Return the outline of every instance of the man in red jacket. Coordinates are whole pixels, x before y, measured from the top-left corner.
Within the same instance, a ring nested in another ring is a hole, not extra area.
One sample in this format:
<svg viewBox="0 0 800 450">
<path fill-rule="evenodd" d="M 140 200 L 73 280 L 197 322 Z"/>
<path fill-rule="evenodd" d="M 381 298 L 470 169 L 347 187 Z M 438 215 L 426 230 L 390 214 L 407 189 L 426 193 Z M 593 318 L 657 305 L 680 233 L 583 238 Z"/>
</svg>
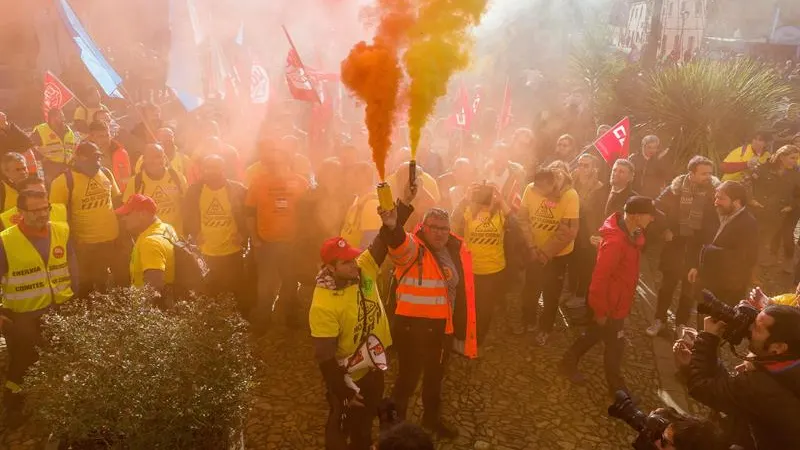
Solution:
<svg viewBox="0 0 800 450">
<path fill-rule="evenodd" d="M 638 196 L 633 196 L 627 200 L 623 213 L 617 212 L 608 217 L 600 230 L 602 240 L 599 245 L 597 259 L 588 293 L 588 303 L 594 315 L 594 321 L 584 333 L 570 348 L 565 354 L 560 364 L 559 371 L 577 385 L 586 381 L 578 370 L 579 359 L 595 345 L 603 340 L 605 347 L 604 358 L 605 374 L 611 396 L 618 390 L 627 390 L 621 374 L 621 366 L 624 347 L 624 320 L 629 314 L 634 299 L 639 273 L 639 258 L 645 241 L 643 232 L 654 219 L 656 211 L 652 198 Z"/>
</svg>

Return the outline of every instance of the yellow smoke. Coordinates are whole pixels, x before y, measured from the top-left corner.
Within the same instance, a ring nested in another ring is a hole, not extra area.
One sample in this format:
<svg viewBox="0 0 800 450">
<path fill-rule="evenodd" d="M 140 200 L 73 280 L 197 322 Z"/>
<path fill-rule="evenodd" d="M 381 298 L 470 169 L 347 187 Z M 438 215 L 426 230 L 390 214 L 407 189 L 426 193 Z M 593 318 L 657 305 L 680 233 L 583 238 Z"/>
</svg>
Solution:
<svg viewBox="0 0 800 450">
<path fill-rule="evenodd" d="M 356 44 L 341 65 L 341 78 L 343 83 L 362 101 L 366 104 L 366 123 L 369 134 L 369 141 L 377 171 L 381 180 L 385 180 L 385 164 L 391 144 L 391 139 L 397 105 L 397 98 L 403 76 L 398 55 L 398 49 L 403 42 L 414 20 L 413 11 L 408 0 L 379 0 L 375 10 L 375 16 L 379 22 L 373 43 L 360 42 Z"/>
<path fill-rule="evenodd" d="M 488 0 L 421 0 L 416 22 L 410 32 L 410 45 L 404 56 L 406 69 L 411 81 L 408 93 L 410 101 L 409 116 L 409 135 L 412 159 L 416 159 L 416 154 L 422 130 L 431 114 L 438 99 L 446 94 L 448 82 L 455 72 L 465 69 L 469 64 L 469 53 L 472 42 L 468 34 L 470 28 L 478 24 L 482 15 L 486 8 Z"/>
</svg>

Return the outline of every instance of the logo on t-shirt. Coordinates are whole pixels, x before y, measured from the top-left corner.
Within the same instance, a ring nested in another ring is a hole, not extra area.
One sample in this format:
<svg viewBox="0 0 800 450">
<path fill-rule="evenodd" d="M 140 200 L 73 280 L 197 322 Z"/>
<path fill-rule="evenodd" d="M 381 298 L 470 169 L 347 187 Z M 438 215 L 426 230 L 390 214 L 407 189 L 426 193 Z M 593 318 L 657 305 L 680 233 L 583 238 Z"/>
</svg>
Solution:
<svg viewBox="0 0 800 450">
<path fill-rule="evenodd" d="M 556 205 L 552 205 L 548 200 L 544 199 L 536 210 L 532 222 L 534 232 L 538 231 L 553 232 L 558 228 L 559 220 L 556 219 L 552 209 Z"/>
<path fill-rule="evenodd" d="M 203 215 L 203 224 L 208 227 L 226 227 L 230 225 L 231 218 L 227 211 L 223 207 L 218 198 L 213 198 Z"/>
<path fill-rule="evenodd" d="M 445 266 L 442 268 L 444 279 L 445 277 L 445 281 L 449 281 L 452 280 L 454 275 L 452 270 L 449 266 Z"/>
<path fill-rule="evenodd" d="M 110 201 L 110 182 L 107 186 L 93 178 L 88 180 L 84 197 L 81 200 L 81 209 L 86 210 L 104 207 L 108 206 Z"/>
<path fill-rule="evenodd" d="M 58 258 L 63 258 L 65 251 L 63 247 L 61 246 L 57 246 L 52 250 L 53 257 Z"/>
<path fill-rule="evenodd" d="M 475 226 L 474 230 L 469 233 L 469 242 L 473 245 L 500 245 L 501 234 L 493 222 L 492 217 L 485 216 L 481 218 L 480 223 Z"/>
<path fill-rule="evenodd" d="M 152 197 L 156 204 L 158 209 L 158 214 L 170 214 L 175 208 L 175 206 L 172 198 L 165 190 L 161 184 L 155 187 L 153 192 Z"/>
</svg>

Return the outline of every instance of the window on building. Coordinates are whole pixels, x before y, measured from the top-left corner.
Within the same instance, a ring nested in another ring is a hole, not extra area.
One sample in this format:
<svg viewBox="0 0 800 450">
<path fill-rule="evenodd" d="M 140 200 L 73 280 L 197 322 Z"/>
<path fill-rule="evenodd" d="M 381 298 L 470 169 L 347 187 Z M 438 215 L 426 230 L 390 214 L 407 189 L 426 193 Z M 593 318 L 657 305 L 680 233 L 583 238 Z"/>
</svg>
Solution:
<svg viewBox="0 0 800 450">
<path fill-rule="evenodd" d="M 680 37 L 677 33 L 674 37 L 672 50 L 671 53 L 676 55 L 680 55 L 680 49 L 679 51 L 680 43 Z"/>
<path fill-rule="evenodd" d="M 662 39 L 661 42 L 661 51 L 660 51 L 662 55 L 666 53 L 667 41 L 668 37 L 667 34 L 664 34 Z"/>
<path fill-rule="evenodd" d="M 668 9 L 667 14 L 668 17 L 672 17 L 673 13 L 673 6 L 674 6 L 672 1 L 670 1 L 668 5 Z"/>
<path fill-rule="evenodd" d="M 703 0 L 695 0 L 695 17 L 701 17 L 703 6 Z"/>
<path fill-rule="evenodd" d="M 694 51 L 695 41 L 695 36 L 690 36 L 688 37 L 687 46 L 687 52 L 690 56 Z"/>
</svg>

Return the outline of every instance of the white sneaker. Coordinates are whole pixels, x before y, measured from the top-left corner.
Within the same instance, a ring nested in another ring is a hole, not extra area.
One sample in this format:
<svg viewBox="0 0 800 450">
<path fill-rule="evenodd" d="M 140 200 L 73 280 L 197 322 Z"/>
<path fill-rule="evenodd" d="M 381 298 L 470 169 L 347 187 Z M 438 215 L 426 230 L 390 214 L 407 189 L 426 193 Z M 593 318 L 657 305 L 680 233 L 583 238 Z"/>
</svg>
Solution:
<svg viewBox="0 0 800 450">
<path fill-rule="evenodd" d="M 658 319 L 656 319 L 652 325 L 646 329 L 646 334 L 651 337 L 655 337 L 656 336 L 663 330 L 665 325 L 664 324 L 662 320 Z"/>
</svg>

